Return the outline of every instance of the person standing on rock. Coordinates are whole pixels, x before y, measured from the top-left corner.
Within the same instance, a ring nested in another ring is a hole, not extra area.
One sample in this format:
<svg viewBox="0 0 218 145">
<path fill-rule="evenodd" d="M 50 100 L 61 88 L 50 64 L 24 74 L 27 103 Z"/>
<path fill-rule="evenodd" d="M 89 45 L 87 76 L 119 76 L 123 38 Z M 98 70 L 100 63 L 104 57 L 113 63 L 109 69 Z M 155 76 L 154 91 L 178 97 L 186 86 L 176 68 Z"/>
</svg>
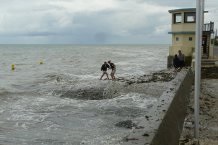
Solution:
<svg viewBox="0 0 218 145">
<path fill-rule="evenodd" d="M 175 69 L 181 68 L 180 67 L 180 61 L 176 53 L 173 60 L 173 65 Z"/>
<path fill-rule="evenodd" d="M 178 57 L 180 62 L 180 66 L 181 68 L 185 66 L 185 57 L 183 53 L 182 53 L 180 49 L 178 52 Z"/>
<path fill-rule="evenodd" d="M 104 62 L 104 63 L 101 67 L 101 71 L 103 72 L 102 77 L 101 75 L 100 80 L 102 80 L 103 76 L 106 75 L 107 77 L 107 79 L 109 79 L 107 71 L 108 67 L 109 68 L 111 67 L 106 63 L 108 62 Z"/>
<path fill-rule="evenodd" d="M 110 67 L 111 71 L 112 70 L 110 75 L 111 75 L 112 80 L 115 80 L 115 75 L 116 69 L 116 65 L 109 60 L 108 63 Z"/>
</svg>

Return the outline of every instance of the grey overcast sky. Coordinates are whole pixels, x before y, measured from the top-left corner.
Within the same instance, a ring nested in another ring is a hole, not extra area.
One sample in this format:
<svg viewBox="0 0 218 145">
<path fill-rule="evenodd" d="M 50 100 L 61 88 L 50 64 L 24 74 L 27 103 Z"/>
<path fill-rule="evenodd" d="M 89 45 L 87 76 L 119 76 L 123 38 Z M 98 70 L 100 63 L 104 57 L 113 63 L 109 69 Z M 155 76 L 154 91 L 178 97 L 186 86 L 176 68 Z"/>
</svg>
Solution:
<svg viewBox="0 0 218 145">
<path fill-rule="evenodd" d="M 181 8 L 190 8 L 195 7 L 196 0 L 0 0 L 0 44 L 81 44 L 154 44 L 158 43 L 171 44 L 171 36 L 167 33 L 170 31 L 171 17 L 167 10 Z M 211 21 L 215 22 L 216 29 L 218 25 L 218 0 L 205 0 L 205 10 L 210 11 L 205 17 L 205 23 Z"/>
</svg>

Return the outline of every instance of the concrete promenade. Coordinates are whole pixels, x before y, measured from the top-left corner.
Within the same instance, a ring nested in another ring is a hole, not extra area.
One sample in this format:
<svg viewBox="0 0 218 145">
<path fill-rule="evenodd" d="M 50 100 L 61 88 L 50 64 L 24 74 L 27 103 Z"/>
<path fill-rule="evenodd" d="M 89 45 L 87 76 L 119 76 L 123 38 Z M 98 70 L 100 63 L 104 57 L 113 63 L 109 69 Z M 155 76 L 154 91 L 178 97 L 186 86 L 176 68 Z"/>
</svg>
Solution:
<svg viewBox="0 0 218 145">
<path fill-rule="evenodd" d="M 217 123 L 218 117 L 218 66 L 215 66 L 211 67 L 202 69 L 201 91 L 200 98 L 200 120 L 199 138 L 198 140 L 194 139 L 194 88 L 191 92 L 191 94 L 190 103 L 188 109 L 188 113 L 186 117 L 182 134 L 180 140 L 180 145 L 218 145 L 218 121 Z M 218 59 L 218 47 L 215 47 L 214 52 L 215 59 Z"/>
</svg>

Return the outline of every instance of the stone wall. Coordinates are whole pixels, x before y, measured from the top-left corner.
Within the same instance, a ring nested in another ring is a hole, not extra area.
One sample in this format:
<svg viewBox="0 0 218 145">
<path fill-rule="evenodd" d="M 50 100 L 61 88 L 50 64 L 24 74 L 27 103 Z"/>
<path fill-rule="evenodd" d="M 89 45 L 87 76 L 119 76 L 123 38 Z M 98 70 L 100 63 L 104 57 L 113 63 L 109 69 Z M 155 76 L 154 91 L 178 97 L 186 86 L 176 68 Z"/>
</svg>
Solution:
<svg viewBox="0 0 218 145">
<path fill-rule="evenodd" d="M 190 95 L 190 90 L 192 86 L 193 80 L 193 73 L 191 69 L 184 69 L 179 72 L 174 80 L 172 80 L 169 86 L 160 97 L 158 101 L 149 112 L 148 114 L 145 114 L 145 119 L 137 125 L 142 127 L 141 128 L 133 130 L 124 140 L 123 144 L 127 145 L 131 145 L 135 144 L 140 145 L 178 145 L 180 135 L 182 131 L 185 116 Z"/>
</svg>

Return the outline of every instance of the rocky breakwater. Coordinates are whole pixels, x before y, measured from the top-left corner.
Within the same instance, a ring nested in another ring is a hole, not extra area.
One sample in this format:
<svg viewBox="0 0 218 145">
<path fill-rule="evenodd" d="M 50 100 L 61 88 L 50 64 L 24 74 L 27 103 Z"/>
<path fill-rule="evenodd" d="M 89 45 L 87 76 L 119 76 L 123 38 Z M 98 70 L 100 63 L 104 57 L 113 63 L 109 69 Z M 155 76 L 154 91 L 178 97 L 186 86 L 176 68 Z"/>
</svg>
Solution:
<svg viewBox="0 0 218 145">
<path fill-rule="evenodd" d="M 68 98 L 80 100 L 95 100 L 112 99 L 116 97 L 124 96 L 127 94 L 136 93 L 145 98 L 148 96 L 151 97 L 159 98 L 164 91 L 165 91 L 168 86 L 168 82 L 175 78 L 176 74 L 177 73 L 172 70 L 164 70 L 156 72 L 150 74 L 146 74 L 141 76 L 139 76 L 117 77 L 116 81 L 106 80 L 98 80 L 81 82 L 78 84 L 74 84 L 72 87 L 59 90 L 55 90 L 53 93 L 56 95 L 60 96 L 62 98 Z M 120 109 L 124 111 L 124 113 L 117 113 L 120 114 L 125 114 L 133 117 L 126 119 L 128 120 L 122 120 L 114 124 L 115 126 L 129 129 L 136 128 L 138 129 L 143 127 L 138 125 L 139 121 L 140 120 L 133 120 L 135 119 L 133 118 L 142 113 L 137 113 L 137 105 L 134 111 L 134 108 L 126 108 Z M 154 104 L 150 104 L 147 108 L 147 109 L 151 108 Z M 126 111 L 130 111 L 127 114 Z M 142 111 L 143 112 L 146 110 Z"/>
<path fill-rule="evenodd" d="M 78 84 L 74 85 L 70 88 L 59 90 L 54 91 L 53 93 L 57 95 L 58 94 L 63 98 L 68 98 L 84 100 L 94 100 L 111 99 L 127 93 L 139 93 L 146 94 L 151 96 L 158 97 L 160 96 L 167 86 L 164 82 L 168 82 L 172 80 L 175 76 L 175 72 L 171 70 L 163 70 L 161 71 L 152 73 L 147 75 L 139 76 L 119 77 L 115 81 L 107 80 L 98 80 L 81 82 Z"/>
</svg>

